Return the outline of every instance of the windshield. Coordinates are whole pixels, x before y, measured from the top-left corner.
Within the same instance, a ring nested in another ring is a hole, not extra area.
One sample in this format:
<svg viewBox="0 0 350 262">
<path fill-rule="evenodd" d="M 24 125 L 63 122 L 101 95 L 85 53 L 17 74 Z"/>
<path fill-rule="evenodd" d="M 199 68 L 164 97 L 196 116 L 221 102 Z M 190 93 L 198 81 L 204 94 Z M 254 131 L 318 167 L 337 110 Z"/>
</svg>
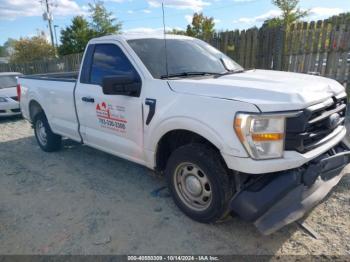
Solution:
<svg viewBox="0 0 350 262">
<path fill-rule="evenodd" d="M 8 88 L 12 87 L 16 87 L 17 83 L 17 79 L 15 78 L 19 75 L 10 75 L 6 76 L 0 76 L 0 89 Z"/>
<path fill-rule="evenodd" d="M 200 40 L 194 39 L 167 39 L 167 47 L 168 73 L 171 76 L 181 75 L 185 76 L 205 74 L 222 74 L 231 71 L 243 70 L 243 68 L 227 56 L 208 44 Z M 167 75 L 166 68 L 165 43 L 163 39 L 148 38 L 150 39 L 143 39 L 129 40 L 128 43 L 139 57 L 150 72 L 154 78 L 163 78 Z"/>
</svg>

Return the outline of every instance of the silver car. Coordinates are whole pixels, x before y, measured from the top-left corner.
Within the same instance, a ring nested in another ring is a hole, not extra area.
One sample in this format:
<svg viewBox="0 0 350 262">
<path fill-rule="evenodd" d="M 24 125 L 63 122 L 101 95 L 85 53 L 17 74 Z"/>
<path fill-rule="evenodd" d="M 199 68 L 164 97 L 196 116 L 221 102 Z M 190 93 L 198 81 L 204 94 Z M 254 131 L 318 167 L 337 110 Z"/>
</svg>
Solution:
<svg viewBox="0 0 350 262">
<path fill-rule="evenodd" d="M 9 116 L 20 115 L 21 113 L 19 104 L 18 99 L 16 85 L 17 87 L 17 77 L 22 75 L 21 73 L 11 72 L 3 72 L 5 73 L 0 73 L 0 117 L 7 116 Z"/>
</svg>

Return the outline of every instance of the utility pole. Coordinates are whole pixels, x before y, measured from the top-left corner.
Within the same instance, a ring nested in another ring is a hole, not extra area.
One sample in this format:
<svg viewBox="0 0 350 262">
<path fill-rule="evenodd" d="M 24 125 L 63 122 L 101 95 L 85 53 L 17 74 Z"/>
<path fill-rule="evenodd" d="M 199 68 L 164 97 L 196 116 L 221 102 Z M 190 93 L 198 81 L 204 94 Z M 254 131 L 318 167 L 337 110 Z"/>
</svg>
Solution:
<svg viewBox="0 0 350 262">
<path fill-rule="evenodd" d="M 54 25 L 54 32 L 55 36 L 56 48 L 58 48 L 58 44 L 57 35 L 56 28 L 60 27 L 58 25 Z"/>
<path fill-rule="evenodd" d="M 47 19 L 50 32 L 51 42 L 53 47 L 55 47 L 54 43 L 54 39 L 52 27 L 52 16 L 50 12 L 49 4 L 49 0 L 45 0 L 46 8 L 46 17 Z"/>
</svg>

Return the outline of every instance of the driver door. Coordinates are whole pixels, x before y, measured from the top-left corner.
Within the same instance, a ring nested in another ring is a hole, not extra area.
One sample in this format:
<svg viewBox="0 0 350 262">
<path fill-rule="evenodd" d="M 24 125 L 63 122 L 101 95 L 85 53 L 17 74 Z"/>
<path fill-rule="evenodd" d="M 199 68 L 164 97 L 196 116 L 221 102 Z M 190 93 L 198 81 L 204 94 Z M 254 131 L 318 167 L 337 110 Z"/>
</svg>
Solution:
<svg viewBox="0 0 350 262">
<path fill-rule="evenodd" d="M 92 44 L 85 56 L 81 76 L 80 83 L 77 88 L 76 95 L 77 111 L 81 127 L 81 133 L 86 144 L 104 151 L 138 162 L 143 162 L 143 135 L 142 104 L 141 97 L 128 96 L 124 95 L 107 95 L 103 93 L 102 84 L 104 77 L 108 77 L 129 74 L 135 75 L 135 79 L 140 78 L 138 73 L 121 46 L 114 43 Z"/>
</svg>

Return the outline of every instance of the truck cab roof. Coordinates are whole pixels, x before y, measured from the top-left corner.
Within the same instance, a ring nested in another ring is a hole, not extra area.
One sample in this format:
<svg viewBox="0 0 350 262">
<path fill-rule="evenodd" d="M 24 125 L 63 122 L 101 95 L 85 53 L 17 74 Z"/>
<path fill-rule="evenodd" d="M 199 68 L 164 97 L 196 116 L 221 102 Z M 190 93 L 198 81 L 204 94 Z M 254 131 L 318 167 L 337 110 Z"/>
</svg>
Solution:
<svg viewBox="0 0 350 262">
<path fill-rule="evenodd" d="M 119 40 L 126 41 L 140 39 L 147 39 L 151 38 L 156 39 L 164 39 L 164 34 L 160 33 L 125 33 L 121 34 L 118 34 L 110 35 L 92 39 L 91 41 L 98 41 L 105 40 L 103 41 L 110 40 Z M 181 35 L 167 34 L 166 35 L 166 39 L 194 39 L 194 38 L 186 36 Z"/>
</svg>

